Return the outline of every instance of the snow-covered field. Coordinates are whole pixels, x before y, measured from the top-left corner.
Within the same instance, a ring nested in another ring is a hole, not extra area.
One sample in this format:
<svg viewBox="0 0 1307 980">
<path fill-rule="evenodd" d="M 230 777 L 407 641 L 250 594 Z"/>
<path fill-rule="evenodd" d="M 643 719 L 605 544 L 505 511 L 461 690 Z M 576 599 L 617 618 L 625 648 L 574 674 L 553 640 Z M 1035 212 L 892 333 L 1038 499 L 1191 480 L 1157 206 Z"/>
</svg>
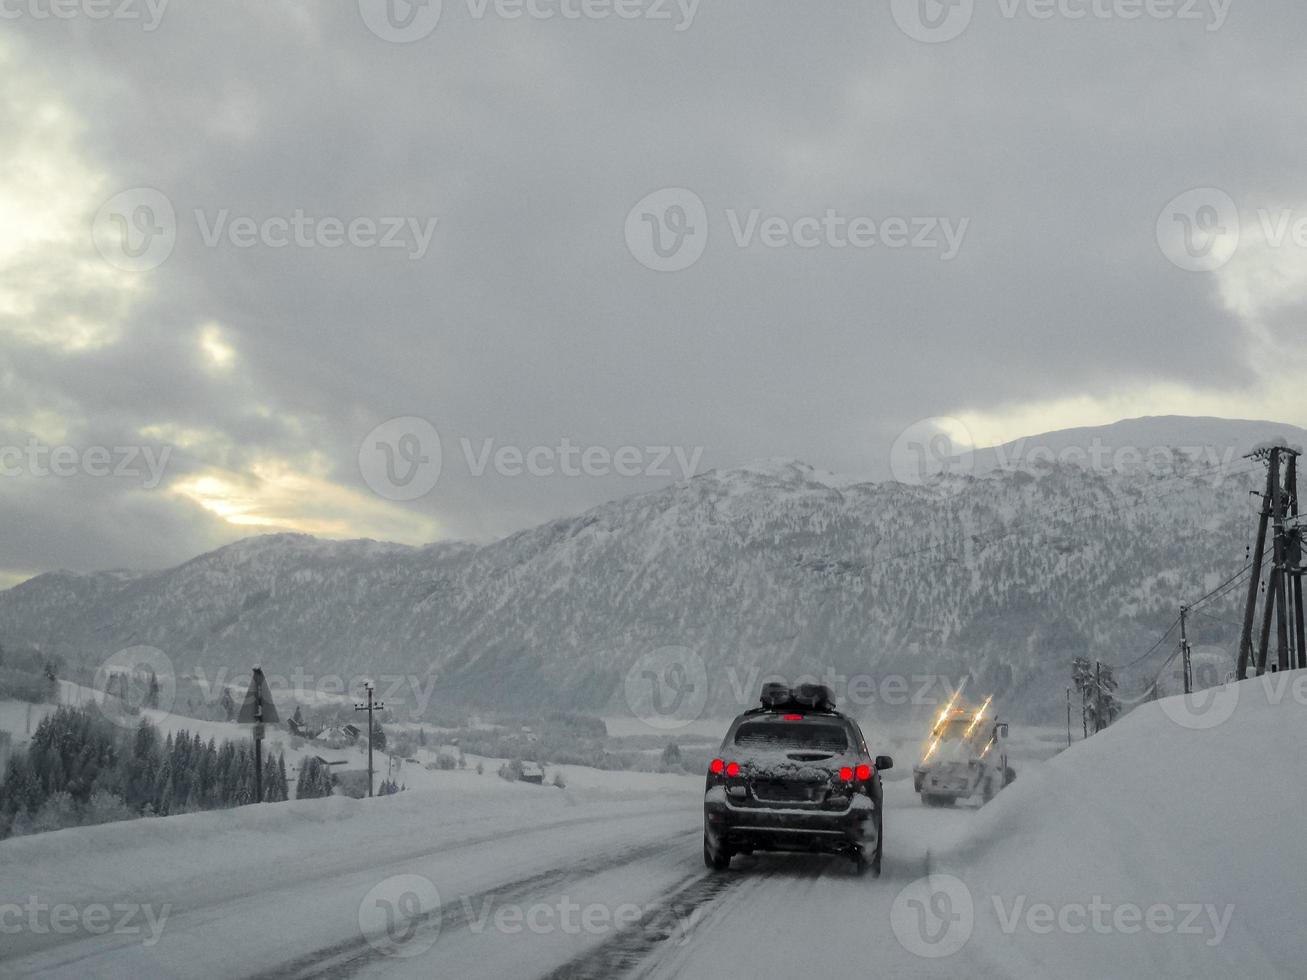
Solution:
<svg viewBox="0 0 1307 980">
<path fill-rule="evenodd" d="M 569 789 L 531 786 L 457 772 L 432 772 L 429 784 L 388 799 L 300 801 L 70 830 L 0 842 L 0 974 L 62 977 L 403 976 L 475 978 L 789 976 L 822 968 L 840 975 L 1016 977 L 1300 977 L 1307 966 L 1300 809 L 1307 762 L 1297 747 L 1304 730 L 1301 704 L 1252 680 L 1228 689 L 1240 695 L 1225 722 L 1203 730 L 1180 712 L 1178 699 L 1143 706 L 1106 732 L 1032 768 L 984 809 L 923 809 L 905 780 L 886 783 L 886 865 L 882 879 L 856 878 L 844 860 L 781 856 L 737 857 L 730 873 L 712 876 L 700 864 L 700 778 L 569 770 Z"/>
</svg>

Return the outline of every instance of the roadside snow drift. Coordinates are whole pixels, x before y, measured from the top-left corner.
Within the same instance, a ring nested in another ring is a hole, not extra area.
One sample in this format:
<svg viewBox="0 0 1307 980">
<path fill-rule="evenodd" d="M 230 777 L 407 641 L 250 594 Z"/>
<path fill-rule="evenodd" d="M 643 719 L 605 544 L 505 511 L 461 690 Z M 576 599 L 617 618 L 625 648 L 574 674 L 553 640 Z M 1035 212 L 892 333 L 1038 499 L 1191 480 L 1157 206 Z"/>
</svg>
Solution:
<svg viewBox="0 0 1307 980">
<path fill-rule="evenodd" d="M 1307 973 L 1305 804 L 1307 800 L 1307 671 L 1287 672 L 1141 706 L 1115 725 L 1021 776 L 978 816 L 973 831 L 957 846 L 933 855 L 931 870 L 957 877 L 961 885 L 941 877 L 921 896 L 905 896 L 897 903 L 897 929 L 929 956 L 940 948 L 927 940 L 950 930 L 960 958 L 973 954 L 997 975 L 1041 977 L 1301 977 Z"/>
</svg>

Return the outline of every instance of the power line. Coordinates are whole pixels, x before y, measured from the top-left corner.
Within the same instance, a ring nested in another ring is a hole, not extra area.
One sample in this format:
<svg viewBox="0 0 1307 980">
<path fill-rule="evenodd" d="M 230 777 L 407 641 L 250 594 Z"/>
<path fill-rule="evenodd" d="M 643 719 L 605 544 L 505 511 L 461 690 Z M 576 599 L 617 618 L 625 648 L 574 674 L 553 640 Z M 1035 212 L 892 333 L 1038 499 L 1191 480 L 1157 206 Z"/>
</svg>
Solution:
<svg viewBox="0 0 1307 980">
<path fill-rule="evenodd" d="M 1240 629 L 1242 628 L 1242 624 L 1228 620 L 1213 616 L 1201 610 L 1194 610 L 1201 616 L 1214 622 Z"/>
<path fill-rule="evenodd" d="M 1143 654 L 1130 663 L 1123 666 L 1114 666 L 1113 669 L 1123 671 L 1131 669 L 1140 663 L 1162 646 L 1179 625 L 1180 621 L 1179 614 L 1176 619 L 1161 637 Z"/>
</svg>

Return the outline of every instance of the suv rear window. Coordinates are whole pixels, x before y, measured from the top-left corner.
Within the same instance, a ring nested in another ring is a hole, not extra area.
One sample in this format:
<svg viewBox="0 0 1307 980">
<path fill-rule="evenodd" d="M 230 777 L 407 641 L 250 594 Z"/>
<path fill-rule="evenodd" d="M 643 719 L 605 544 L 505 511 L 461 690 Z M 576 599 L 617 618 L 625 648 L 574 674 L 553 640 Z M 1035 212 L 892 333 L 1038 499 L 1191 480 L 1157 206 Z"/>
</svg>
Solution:
<svg viewBox="0 0 1307 980">
<path fill-rule="evenodd" d="M 754 721 L 741 724 L 735 735 L 735 745 L 745 747 L 810 750 L 837 753 L 845 751 L 848 747 L 848 737 L 843 727 L 838 725 L 803 722 Z"/>
</svg>

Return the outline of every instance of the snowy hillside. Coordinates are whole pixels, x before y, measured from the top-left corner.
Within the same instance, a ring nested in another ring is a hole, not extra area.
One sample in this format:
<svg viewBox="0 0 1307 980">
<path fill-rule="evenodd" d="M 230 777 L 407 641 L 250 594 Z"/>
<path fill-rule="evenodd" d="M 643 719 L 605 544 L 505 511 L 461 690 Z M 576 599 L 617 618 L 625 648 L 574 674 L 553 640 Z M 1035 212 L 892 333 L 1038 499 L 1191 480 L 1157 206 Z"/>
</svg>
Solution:
<svg viewBox="0 0 1307 980">
<path fill-rule="evenodd" d="M 1266 437 L 1307 438 L 1291 427 L 1222 422 L 1213 431 L 1239 444 L 1216 447 L 1229 466 L 1177 451 L 1155 465 L 1120 472 L 1057 459 L 948 477 L 926 485 L 849 483 L 795 461 L 773 461 L 732 471 L 714 471 L 651 493 L 614 501 L 482 547 L 444 543 L 419 549 L 367 541 L 331 542 L 287 534 L 247 539 L 160 573 L 46 574 L 0 594 L 0 644 L 30 644 L 91 665 L 124 646 L 148 643 L 166 652 L 179 670 L 242 675 L 257 661 L 274 673 L 405 674 L 438 679 L 437 697 L 499 705 L 535 704 L 600 711 L 618 706 L 625 672 L 643 652 L 666 645 L 689 647 L 706 662 L 710 710 L 731 711 L 742 683 L 751 702 L 759 671 L 974 675 L 1019 715 L 1052 717 L 1071 657 L 1083 655 L 1117 663 L 1135 657 L 1173 619 L 1180 601 L 1198 596 L 1242 567 L 1254 515 L 1249 490 L 1260 485 L 1263 469 L 1235 455 Z M 1196 445 L 1206 420 L 1159 420 L 1152 433 Z M 1213 618 L 1195 622 L 1195 645 L 1228 649 L 1233 631 Z M 1145 447 L 1156 444 L 1139 420 L 1117 432 Z M 1029 441 L 1066 446 L 1065 433 Z"/>
</svg>

